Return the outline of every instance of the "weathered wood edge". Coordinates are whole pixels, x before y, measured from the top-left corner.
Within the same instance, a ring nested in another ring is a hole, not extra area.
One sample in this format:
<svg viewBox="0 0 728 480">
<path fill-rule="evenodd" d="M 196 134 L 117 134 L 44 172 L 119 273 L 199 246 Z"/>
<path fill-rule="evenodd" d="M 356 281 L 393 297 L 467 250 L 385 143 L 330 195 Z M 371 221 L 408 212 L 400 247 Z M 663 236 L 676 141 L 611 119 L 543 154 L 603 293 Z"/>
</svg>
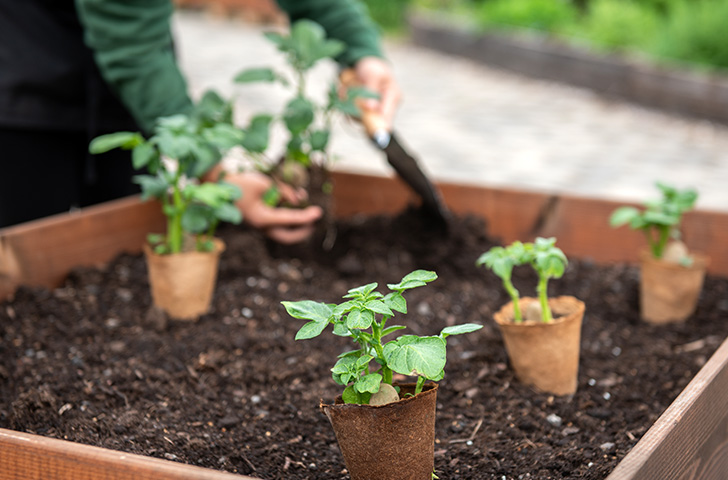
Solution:
<svg viewBox="0 0 728 480">
<path fill-rule="evenodd" d="M 724 480 L 728 472 L 728 340 L 726 340 L 681 393 L 618 465 L 607 480 L 694 480 Z"/>
<path fill-rule="evenodd" d="M 728 76 L 692 70 L 659 66 L 645 61 L 616 55 L 600 54 L 537 35 L 521 36 L 478 32 L 463 25 L 456 25 L 445 16 L 414 12 L 407 17 L 413 44 L 445 53 L 458 56 L 532 77 L 545 79 L 590 89 L 604 96 L 626 100 L 643 105 L 686 116 L 728 123 Z"/>
<path fill-rule="evenodd" d="M 162 231 L 164 220 L 156 203 L 139 201 L 135 196 L 65 214 L 59 215 L 0 230 L 0 299 L 9 297 L 20 284 L 53 288 L 59 285 L 71 269 L 77 266 L 103 264 L 122 252 L 138 253 L 148 232 Z M 488 232 L 502 241 L 530 240 L 537 236 L 556 236 L 560 247 L 570 256 L 591 259 L 599 263 L 622 262 L 637 262 L 639 252 L 645 245 L 643 235 L 625 228 L 615 230 L 608 226 L 609 215 L 620 203 L 598 199 L 440 182 L 439 187 L 449 208 L 459 214 L 473 214 L 485 219 Z M 346 217 L 358 214 L 393 214 L 418 201 L 399 179 L 340 172 L 334 172 L 333 179 L 335 184 L 334 195 L 337 216 Z M 728 234 L 728 213 L 697 211 L 688 213 L 684 220 L 685 239 L 690 249 L 710 255 L 709 273 L 728 276 L 728 250 L 723 247 Z"/>
<path fill-rule="evenodd" d="M 627 203 L 594 198 L 552 194 L 504 188 L 494 188 L 451 183 L 437 183 L 447 206 L 455 213 L 475 215 L 485 219 L 488 234 L 507 244 L 515 240 L 529 241 L 538 236 L 557 237 L 559 246 L 569 256 L 592 260 L 601 264 L 617 262 L 638 263 L 640 251 L 647 247 L 643 233 L 624 228 L 616 229 L 609 226 L 609 218 L 614 209 Z M 336 173 L 334 190 L 337 215 L 344 217 L 360 214 L 395 213 L 401 211 L 410 203 L 414 204 L 418 201 L 399 179 L 346 173 Z M 728 236 L 728 213 L 701 210 L 687 213 L 683 220 L 683 238 L 691 250 L 710 256 L 709 273 L 728 277 L 728 251 L 725 247 L 725 240 Z"/>
<path fill-rule="evenodd" d="M 165 221 L 157 202 L 142 202 L 135 196 L 113 201 L 72 212 L 57 215 L 6 228 L 0 230 L 0 299 L 7 298 L 21 284 L 53 288 L 59 285 L 73 267 L 103 264 L 122 252 L 139 253 L 147 233 L 163 231 Z"/>
<path fill-rule="evenodd" d="M 250 477 L 215 471 L 210 469 L 127 453 L 24 433 L 0 429 L 0 479 L 5 480 L 149 480 L 246 480 Z"/>
</svg>

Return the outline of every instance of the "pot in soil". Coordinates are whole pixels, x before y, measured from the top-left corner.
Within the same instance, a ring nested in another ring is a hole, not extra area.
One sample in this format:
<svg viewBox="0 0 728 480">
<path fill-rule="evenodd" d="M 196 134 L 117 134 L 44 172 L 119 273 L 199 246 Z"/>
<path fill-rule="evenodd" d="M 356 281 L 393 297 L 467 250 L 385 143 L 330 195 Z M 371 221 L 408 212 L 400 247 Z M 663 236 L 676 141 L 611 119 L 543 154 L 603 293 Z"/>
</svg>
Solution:
<svg viewBox="0 0 728 480">
<path fill-rule="evenodd" d="M 172 255 L 164 255 L 155 253 L 149 245 L 145 244 L 143 248 L 147 264 L 152 299 L 155 306 L 161 308 L 172 318 L 182 320 L 195 320 L 209 310 L 216 281 L 220 255 L 225 249 L 224 242 L 218 239 L 213 239 L 213 248 L 210 252 L 194 251 L 187 251 Z"/>
<path fill-rule="evenodd" d="M 135 168 L 146 169 L 146 174 L 134 176 L 134 181 L 142 186 L 142 199 L 156 198 L 159 202 L 168 224 L 165 234 L 150 234 L 144 248 L 154 304 L 175 319 L 193 320 L 208 310 L 214 287 L 220 254 L 224 249 L 223 242 L 212 237 L 220 221 L 239 223 L 243 220 L 235 202 L 242 195 L 239 187 L 223 181 L 224 172 L 213 181 L 200 181 L 217 166 L 225 152 L 240 143 L 244 137 L 243 131 L 233 126 L 230 105 L 212 92 L 207 92 L 191 115 L 178 115 L 158 119 L 152 136 L 148 139 L 139 133 L 119 132 L 95 138 L 88 149 L 93 153 L 100 153 L 116 148 L 131 149 Z"/>
<path fill-rule="evenodd" d="M 403 335 L 389 342 L 383 338 L 406 327 L 398 325 L 386 326 L 396 313 L 407 313 L 408 308 L 403 293 L 412 288 L 423 286 L 437 278 L 436 272 L 417 270 L 403 277 L 399 283 L 387 285 L 391 292 L 385 295 L 376 291 L 377 283 L 372 283 L 348 290 L 344 303 L 337 305 L 306 300 L 282 303 L 290 316 L 307 321 L 296 335 L 296 340 L 313 338 L 319 335 L 331 324 L 335 335 L 352 338 L 357 349 L 342 353 L 331 370 L 334 382 L 345 387 L 334 405 L 320 405 L 332 423 L 349 471 L 355 480 L 415 479 L 430 480 L 433 474 L 434 456 L 434 425 L 437 385 L 426 381 L 438 381 L 444 377 L 447 336 L 477 331 L 482 325 L 468 324 L 446 327 L 436 336 Z M 417 377 L 417 383 L 397 385 L 393 383 L 393 373 Z"/>
<path fill-rule="evenodd" d="M 532 243 L 524 243 L 517 241 L 506 247 L 495 246 L 480 256 L 476 264 L 486 266 L 502 279 L 504 288 L 511 298 L 510 302 L 494 315 L 494 319 L 501 330 L 511 365 L 520 381 L 542 391 L 560 395 L 572 394 L 576 391 L 578 370 L 581 326 L 585 308 L 584 303 L 574 297 L 562 296 L 549 299 L 547 290 L 548 279 L 559 278 L 564 274 L 568 261 L 563 252 L 555 246 L 556 238 L 539 238 Z M 529 265 L 538 273 L 537 298 L 521 297 L 511 281 L 514 266 Z"/>
<path fill-rule="evenodd" d="M 632 229 L 643 231 L 650 247 L 649 252 L 642 252 L 640 259 L 640 305 L 641 317 L 649 323 L 660 324 L 684 321 L 694 312 L 702 287 L 708 260 L 705 256 L 689 252 L 681 239 L 680 225 L 683 214 L 694 207 L 698 193 L 692 189 L 679 190 L 671 186 L 656 183 L 662 194 L 662 199 L 646 202 L 645 207 L 642 211 L 630 206 L 620 207 L 613 212 L 610 218 L 610 223 L 614 228 L 627 224 Z"/>
<path fill-rule="evenodd" d="M 519 323 L 514 323 L 514 305 L 511 301 L 494 314 L 494 319 L 501 332 L 511 365 L 517 377 L 522 383 L 533 386 L 539 390 L 559 395 L 566 395 L 576 393 L 579 361 L 581 327 L 585 308 L 584 302 L 570 296 L 561 296 L 549 299 L 549 305 L 554 317 L 550 323 L 544 323 L 541 319 L 533 320 L 525 320 Z M 523 297 L 519 301 L 522 312 L 527 310 L 531 304 L 538 304 L 537 298 Z"/>
<path fill-rule="evenodd" d="M 681 263 L 665 259 L 656 259 L 650 252 L 643 252 L 641 256 L 640 269 L 640 308 L 641 316 L 645 321 L 655 324 L 661 324 L 686 321 L 695 311 L 702 288 L 708 261 L 706 256 L 694 253 L 690 254 L 690 262 Z"/>
<path fill-rule="evenodd" d="M 320 408 L 329 419 L 332 425 L 348 471 L 353 480 L 431 480 L 434 469 L 435 425 L 437 390 L 439 385 L 432 383 L 426 384 L 420 394 L 413 395 L 417 384 L 393 384 L 400 389 L 400 400 L 382 405 L 346 404 L 340 396 L 333 405 L 320 404 Z"/>
</svg>

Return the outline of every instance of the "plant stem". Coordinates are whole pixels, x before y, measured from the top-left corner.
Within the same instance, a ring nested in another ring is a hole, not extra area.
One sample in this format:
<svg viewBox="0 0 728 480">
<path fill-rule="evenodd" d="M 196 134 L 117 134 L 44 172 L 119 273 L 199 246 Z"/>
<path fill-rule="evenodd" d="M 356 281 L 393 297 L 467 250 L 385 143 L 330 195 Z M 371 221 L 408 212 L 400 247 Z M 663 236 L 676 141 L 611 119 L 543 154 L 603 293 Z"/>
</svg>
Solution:
<svg viewBox="0 0 728 480">
<path fill-rule="evenodd" d="M 372 328 L 373 346 L 375 350 L 377 355 L 380 359 L 384 359 L 383 348 L 381 340 L 383 325 L 386 321 L 386 317 L 382 320 L 382 324 L 378 324 L 376 321 L 372 323 Z M 393 372 L 390 368 L 385 365 L 382 365 L 382 381 L 391 385 L 393 381 Z"/>
<path fill-rule="evenodd" d="M 548 277 L 544 276 L 539 279 L 537 287 L 538 296 L 541 308 L 542 322 L 545 323 L 550 323 L 552 320 L 552 314 L 550 308 L 548 304 L 548 296 L 547 289 Z"/>
<path fill-rule="evenodd" d="M 422 392 L 426 379 L 422 376 L 418 376 L 418 378 L 415 390 L 415 395 L 416 395 Z"/>
<path fill-rule="evenodd" d="M 174 211 L 168 220 L 168 242 L 170 253 L 177 253 L 181 252 L 183 235 L 182 228 L 182 215 L 184 211 L 184 204 L 179 186 L 179 181 L 180 175 L 178 171 L 175 177 L 172 196 Z"/>
<path fill-rule="evenodd" d="M 506 290 L 512 300 L 513 304 L 514 314 L 514 323 L 521 323 L 523 319 L 520 307 L 519 300 L 520 298 L 519 293 L 513 285 L 509 278 L 504 278 L 503 281 L 505 290 Z"/>
</svg>

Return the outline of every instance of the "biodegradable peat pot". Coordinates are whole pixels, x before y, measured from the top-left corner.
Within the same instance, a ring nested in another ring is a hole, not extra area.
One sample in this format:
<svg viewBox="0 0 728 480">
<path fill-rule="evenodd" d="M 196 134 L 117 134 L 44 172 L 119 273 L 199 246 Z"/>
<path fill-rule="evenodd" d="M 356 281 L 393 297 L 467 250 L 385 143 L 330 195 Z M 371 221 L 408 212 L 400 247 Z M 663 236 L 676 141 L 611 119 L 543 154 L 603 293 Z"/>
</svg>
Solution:
<svg viewBox="0 0 728 480">
<path fill-rule="evenodd" d="M 641 253 L 640 272 L 640 308 L 642 318 L 649 323 L 662 324 L 685 321 L 695 310 L 699 295 L 702 288 L 709 257 L 699 254 L 689 254 L 694 262 L 689 266 L 684 266 L 676 263 L 654 258 L 649 252 L 645 251 Z"/>
<path fill-rule="evenodd" d="M 215 286 L 220 255 L 225 249 L 224 241 L 217 239 L 213 239 L 214 246 L 211 252 L 192 251 L 173 254 L 161 255 L 154 253 L 147 243 L 143 247 L 147 263 L 150 286 L 154 305 L 165 311 L 171 318 L 180 320 L 195 321 L 201 315 L 208 311 Z"/>
<path fill-rule="evenodd" d="M 511 364 L 519 380 L 540 390 L 558 395 L 572 394 L 576 391 L 579 359 L 581 328 L 585 307 L 583 302 L 571 296 L 549 297 L 549 304 L 554 318 L 552 322 L 547 323 L 525 320 L 520 324 L 513 323 L 513 302 L 509 302 L 494 314 L 494 319 L 500 328 Z M 538 302 L 537 298 L 523 297 L 518 301 L 522 311 L 526 311 L 526 306 L 532 302 Z"/>
<path fill-rule="evenodd" d="M 413 397 L 404 398 L 397 402 L 377 406 L 352 404 L 344 404 L 340 396 L 333 405 L 320 404 L 320 408 L 330 420 L 352 480 L 431 480 L 434 468 L 435 418 L 436 414 L 437 384 L 427 383 L 420 394 Z M 395 384 L 401 388 L 400 395 L 415 393 L 415 383 Z"/>
</svg>

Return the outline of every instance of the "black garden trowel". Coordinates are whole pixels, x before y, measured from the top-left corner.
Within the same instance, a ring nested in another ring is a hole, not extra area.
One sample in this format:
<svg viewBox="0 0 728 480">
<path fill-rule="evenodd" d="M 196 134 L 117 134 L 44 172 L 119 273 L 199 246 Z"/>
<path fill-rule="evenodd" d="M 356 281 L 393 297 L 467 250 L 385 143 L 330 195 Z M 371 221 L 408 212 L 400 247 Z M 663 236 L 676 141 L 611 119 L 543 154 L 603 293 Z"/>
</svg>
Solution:
<svg viewBox="0 0 728 480">
<path fill-rule="evenodd" d="M 450 215 L 449 211 L 443 202 L 439 193 L 420 167 L 418 163 L 402 146 L 393 132 L 387 129 L 384 121 L 377 112 L 361 109 L 361 121 L 368 135 L 375 145 L 385 153 L 388 162 L 398 174 L 422 200 L 422 206 L 424 211 L 430 214 L 439 227 L 446 229 Z M 341 75 L 341 80 L 343 84 L 348 86 L 353 85 L 354 72 L 346 69 Z"/>
</svg>

